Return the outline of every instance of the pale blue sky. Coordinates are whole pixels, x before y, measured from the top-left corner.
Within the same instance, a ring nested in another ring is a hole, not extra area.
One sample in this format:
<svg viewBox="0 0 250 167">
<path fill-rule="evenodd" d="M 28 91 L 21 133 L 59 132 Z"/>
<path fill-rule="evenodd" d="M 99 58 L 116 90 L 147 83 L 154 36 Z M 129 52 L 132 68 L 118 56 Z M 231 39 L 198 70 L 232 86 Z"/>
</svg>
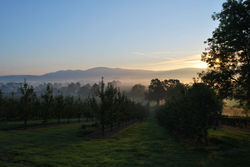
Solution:
<svg viewBox="0 0 250 167">
<path fill-rule="evenodd" d="M 210 36 L 217 25 L 211 18 L 212 13 L 220 11 L 222 3 L 226 0 L 117 0 L 0 0 L 0 75 L 19 74 L 42 74 L 48 72 L 70 69 L 85 69 L 100 66 L 139 69 L 164 70 L 188 67 L 200 67 L 200 55 L 205 46 L 203 42 Z"/>
</svg>

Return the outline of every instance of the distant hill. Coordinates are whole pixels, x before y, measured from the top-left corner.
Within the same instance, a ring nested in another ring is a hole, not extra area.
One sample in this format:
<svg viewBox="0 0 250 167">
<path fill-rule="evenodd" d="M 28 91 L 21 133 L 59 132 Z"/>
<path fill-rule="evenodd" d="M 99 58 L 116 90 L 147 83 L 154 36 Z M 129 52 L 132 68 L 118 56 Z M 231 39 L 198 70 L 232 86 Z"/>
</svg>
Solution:
<svg viewBox="0 0 250 167">
<path fill-rule="evenodd" d="M 174 70 L 162 71 L 138 70 L 129 69 L 113 68 L 101 67 L 92 68 L 87 70 L 65 70 L 49 73 L 42 75 L 18 75 L 0 76 L 0 82 L 23 82 L 25 78 L 28 82 L 74 82 L 78 81 L 80 82 L 91 83 L 100 81 L 100 80 L 103 75 L 106 81 L 118 80 L 124 83 L 149 83 L 151 79 L 155 78 L 164 79 L 178 79 L 185 83 L 192 82 L 192 77 L 196 77 L 197 73 L 202 71 L 202 69 L 196 68 L 186 68 Z"/>
</svg>

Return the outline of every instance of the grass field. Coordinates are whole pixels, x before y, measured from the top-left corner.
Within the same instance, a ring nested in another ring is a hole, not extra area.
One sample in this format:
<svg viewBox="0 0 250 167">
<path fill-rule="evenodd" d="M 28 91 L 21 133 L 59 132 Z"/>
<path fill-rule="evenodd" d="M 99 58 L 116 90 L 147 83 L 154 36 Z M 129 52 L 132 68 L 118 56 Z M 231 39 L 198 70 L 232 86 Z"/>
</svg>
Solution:
<svg viewBox="0 0 250 167">
<path fill-rule="evenodd" d="M 225 166 L 239 167 L 250 166 L 250 134 L 249 132 L 231 128 L 225 128 L 218 130 L 213 130 L 209 132 L 209 136 L 212 143 L 206 147 L 202 146 L 198 147 L 190 146 L 179 141 L 167 134 L 165 130 L 157 124 L 156 120 L 151 116 L 147 121 L 140 123 L 110 139 L 92 140 L 86 140 L 78 135 L 80 126 L 75 124 L 30 130 L 26 131 L 22 130 L 10 131 L 0 131 L 0 166 L 16 167 L 41 166 L 39 167 L 65 166 L 70 167 L 87 166 L 94 167 L 98 166 L 103 167 L 131 167 L 135 166 L 150 167 L 155 166 L 174 167 L 181 166 L 185 167 L 194 166 L 218 167 Z"/>
<path fill-rule="evenodd" d="M 63 124 L 67 123 L 67 119 L 61 119 L 59 124 L 56 119 L 51 119 L 49 120 L 45 123 L 43 123 L 43 120 L 29 120 L 27 123 L 27 128 L 34 128 L 44 126 L 52 126 L 56 125 Z M 0 130 L 7 130 L 20 129 L 24 128 L 24 122 L 22 121 L 14 121 L 10 122 L 0 122 Z M 75 123 L 79 122 L 78 118 L 71 118 L 69 122 L 70 123 Z M 87 120 L 82 118 L 80 121 L 85 121 Z"/>
</svg>

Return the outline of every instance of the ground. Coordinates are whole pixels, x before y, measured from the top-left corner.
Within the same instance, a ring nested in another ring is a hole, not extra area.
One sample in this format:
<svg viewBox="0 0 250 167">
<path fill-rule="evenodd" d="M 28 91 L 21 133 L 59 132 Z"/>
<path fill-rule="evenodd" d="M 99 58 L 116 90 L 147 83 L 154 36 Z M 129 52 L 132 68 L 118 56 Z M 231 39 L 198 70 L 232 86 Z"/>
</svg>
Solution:
<svg viewBox="0 0 250 167">
<path fill-rule="evenodd" d="M 149 167 L 157 166 L 171 167 L 184 166 L 182 167 L 197 166 L 212 167 L 231 166 L 250 166 L 250 132 L 237 129 L 225 127 L 217 130 L 210 130 L 209 135 L 211 143 L 207 146 L 191 146 L 176 139 L 165 131 L 165 129 L 159 126 L 152 115 L 150 118 L 143 122 L 138 124 L 119 134 L 114 137 L 106 139 L 101 139 L 87 140 L 79 135 L 80 125 L 78 124 L 64 125 L 60 126 L 29 130 L 0 131 L 0 167 L 8 166 L 19 167 L 39 166 L 44 167 L 53 166 L 65 166 L 70 167 L 87 166 L 94 167 L 98 166 L 103 167 L 132 167 L 136 166 Z"/>
</svg>

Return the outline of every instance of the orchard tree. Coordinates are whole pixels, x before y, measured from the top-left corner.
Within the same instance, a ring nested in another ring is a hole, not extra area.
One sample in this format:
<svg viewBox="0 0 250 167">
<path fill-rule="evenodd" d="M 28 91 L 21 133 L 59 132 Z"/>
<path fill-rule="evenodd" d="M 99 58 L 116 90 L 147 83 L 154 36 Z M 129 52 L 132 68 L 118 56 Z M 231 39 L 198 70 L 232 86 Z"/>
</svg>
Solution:
<svg viewBox="0 0 250 167">
<path fill-rule="evenodd" d="M 27 122 L 29 118 L 31 118 L 33 106 L 34 100 L 35 102 L 36 95 L 32 86 L 29 86 L 26 82 L 25 80 L 23 85 L 22 85 L 20 89 L 22 94 L 20 101 L 21 113 L 21 118 L 24 122 L 24 127 L 26 130 L 27 126 Z"/>
<path fill-rule="evenodd" d="M 180 97 L 185 95 L 186 91 L 186 86 L 178 80 L 176 79 L 168 79 L 170 80 L 165 80 L 164 79 L 163 84 L 165 91 L 165 99 L 167 100 L 171 100 L 173 98 L 180 98 Z"/>
<path fill-rule="evenodd" d="M 105 99 L 104 104 L 106 109 L 107 115 L 106 121 L 110 126 L 111 131 L 112 131 L 114 124 L 115 120 L 116 122 L 117 114 L 115 104 L 116 99 L 118 91 L 112 84 L 108 84 L 108 85 L 105 91 L 105 96 L 104 101 Z"/>
<path fill-rule="evenodd" d="M 217 28 L 213 31 L 213 36 L 206 41 L 208 45 L 205 51 L 202 55 L 202 60 L 208 64 L 208 71 L 201 72 L 200 76 L 203 82 L 216 89 L 218 94 L 222 98 L 234 98 L 240 100 L 240 102 L 246 109 L 250 109 L 250 52 L 249 54 L 250 46 L 250 0 L 227 0 L 222 6 L 222 12 L 216 13 L 212 16 L 213 20 L 218 20 L 219 24 Z"/>
<path fill-rule="evenodd" d="M 73 110 L 74 99 L 73 96 L 68 96 L 65 98 L 65 102 L 64 113 L 67 119 L 67 123 L 70 123 L 70 119 L 72 118 L 73 114 L 72 110 Z"/>
<path fill-rule="evenodd" d="M 55 97 L 54 104 L 54 108 L 55 106 L 54 110 L 57 120 L 57 121 L 59 124 L 63 115 L 63 111 L 65 106 L 64 98 L 63 95 L 59 95 Z"/>
<path fill-rule="evenodd" d="M 164 87 L 162 83 L 159 79 L 155 78 L 157 79 L 152 79 L 150 84 L 149 87 L 148 91 L 146 95 L 146 98 L 149 100 L 153 100 L 157 102 L 157 106 L 158 104 L 159 106 L 160 100 L 164 99 L 165 93 Z"/>
<path fill-rule="evenodd" d="M 130 95 L 135 98 L 137 99 L 140 98 L 144 98 L 145 96 L 145 86 L 140 84 L 137 84 L 133 86 L 130 92 Z"/>
<path fill-rule="evenodd" d="M 4 108 L 4 100 L 1 89 L 0 91 L 0 121 L 3 121 L 5 117 Z"/>
<path fill-rule="evenodd" d="M 50 85 L 49 83 L 46 88 L 46 91 L 44 95 L 42 95 L 43 102 L 44 106 L 44 110 L 42 116 L 43 114 L 43 120 L 45 124 L 48 120 L 51 114 L 51 110 L 53 105 L 54 98 L 53 100 L 53 91 L 51 86 Z"/>
<path fill-rule="evenodd" d="M 102 77 L 102 80 L 100 84 L 100 88 L 98 90 L 98 95 L 100 99 L 101 102 L 98 114 L 100 116 L 98 116 L 100 124 L 101 124 L 102 129 L 102 133 L 104 136 L 105 124 L 106 122 L 105 117 L 106 113 L 105 98 L 105 90 L 104 86 L 105 88 L 104 79 L 103 81 L 104 77 Z"/>
</svg>

